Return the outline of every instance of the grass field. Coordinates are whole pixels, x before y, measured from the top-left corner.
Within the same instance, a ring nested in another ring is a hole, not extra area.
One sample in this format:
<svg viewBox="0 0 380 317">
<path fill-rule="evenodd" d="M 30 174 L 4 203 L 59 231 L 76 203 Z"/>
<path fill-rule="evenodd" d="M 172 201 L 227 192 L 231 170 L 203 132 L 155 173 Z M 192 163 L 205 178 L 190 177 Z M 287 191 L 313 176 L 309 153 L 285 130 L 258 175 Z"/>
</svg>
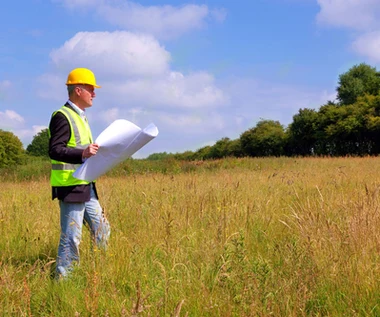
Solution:
<svg viewBox="0 0 380 317">
<path fill-rule="evenodd" d="M 53 278 L 59 235 L 59 210 L 57 201 L 52 201 L 48 178 L 14 182 L 3 178 L 0 191 L 0 316 L 380 316 L 380 158 L 269 158 L 264 159 L 231 159 L 212 162 L 199 162 L 178 166 L 165 172 L 125 173 L 126 166 L 99 179 L 97 183 L 101 203 L 105 210 L 112 227 L 110 246 L 106 254 L 100 251 L 91 252 L 90 237 L 85 229 L 81 248 L 81 262 L 68 281 L 56 282 Z"/>
</svg>

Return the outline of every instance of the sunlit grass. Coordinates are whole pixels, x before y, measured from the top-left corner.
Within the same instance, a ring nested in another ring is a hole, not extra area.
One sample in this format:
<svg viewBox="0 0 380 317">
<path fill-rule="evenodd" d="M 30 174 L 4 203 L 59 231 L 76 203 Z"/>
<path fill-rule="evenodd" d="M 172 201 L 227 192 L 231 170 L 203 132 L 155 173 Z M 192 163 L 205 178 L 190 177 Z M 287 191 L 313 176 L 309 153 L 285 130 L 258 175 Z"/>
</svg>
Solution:
<svg viewBox="0 0 380 317">
<path fill-rule="evenodd" d="M 59 236 L 59 216 L 58 203 L 51 200 L 48 179 L 15 183 L 3 181 L 0 192 L 0 310 L 3 315 L 40 316 L 269 316 L 380 316 L 380 216 L 379 212 L 380 160 L 376 158 L 302 159 L 280 158 L 275 159 L 232 159 L 212 162 L 178 163 L 177 169 L 163 173 L 133 174 L 101 177 L 97 183 L 100 199 L 112 226 L 110 247 L 106 255 L 100 251 L 91 252 L 89 233 L 85 231 L 81 247 L 81 262 L 69 281 L 58 283 L 52 279 Z"/>
</svg>

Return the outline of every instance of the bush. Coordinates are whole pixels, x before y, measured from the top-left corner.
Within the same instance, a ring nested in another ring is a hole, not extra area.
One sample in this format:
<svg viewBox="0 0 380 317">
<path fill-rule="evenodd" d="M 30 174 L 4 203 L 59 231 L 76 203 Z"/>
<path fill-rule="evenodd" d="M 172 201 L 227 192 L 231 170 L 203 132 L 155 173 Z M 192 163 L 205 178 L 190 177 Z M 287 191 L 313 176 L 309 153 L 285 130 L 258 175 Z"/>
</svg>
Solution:
<svg viewBox="0 0 380 317">
<path fill-rule="evenodd" d="M 49 157 L 48 152 L 49 140 L 48 129 L 45 129 L 41 131 L 36 135 L 35 135 L 31 143 L 27 147 L 27 153 L 31 155 L 36 156 Z"/>
<path fill-rule="evenodd" d="M 0 130 L 0 168 L 14 165 L 22 163 L 24 157 L 25 151 L 24 151 L 22 143 L 18 137 L 11 132 Z"/>
</svg>

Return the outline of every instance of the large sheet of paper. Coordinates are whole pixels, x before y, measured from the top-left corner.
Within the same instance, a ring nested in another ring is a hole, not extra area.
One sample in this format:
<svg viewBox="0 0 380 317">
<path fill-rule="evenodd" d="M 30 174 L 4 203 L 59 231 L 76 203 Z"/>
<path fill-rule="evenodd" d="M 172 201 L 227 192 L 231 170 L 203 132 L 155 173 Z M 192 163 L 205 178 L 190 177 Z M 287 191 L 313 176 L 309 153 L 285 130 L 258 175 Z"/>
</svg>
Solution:
<svg viewBox="0 0 380 317">
<path fill-rule="evenodd" d="M 132 155 L 141 148 L 158 135 L 158 128 L 153 124 L 148 125 L 145 129 L 141 129 L 136 125 L 126 120 L 119 119 L 115 121 L 102 132 L 95 141 L 99 146 L 97 154 L 89 158 L 74 172 L 73 176 L 79 179 L 89 181 L 93 181 L 119 163 Z"/>
</svg>

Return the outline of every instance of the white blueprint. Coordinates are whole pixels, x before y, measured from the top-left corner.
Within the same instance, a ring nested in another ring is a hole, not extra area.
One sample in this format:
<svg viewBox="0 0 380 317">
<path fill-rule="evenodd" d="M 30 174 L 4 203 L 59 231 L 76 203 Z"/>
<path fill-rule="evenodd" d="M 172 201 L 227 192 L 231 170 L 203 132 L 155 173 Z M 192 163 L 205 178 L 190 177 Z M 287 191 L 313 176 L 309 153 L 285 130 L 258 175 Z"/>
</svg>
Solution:
<svg viewBox="0 0 380 317">
<path fill-rule="evenodd" d="M 115 121 L 102 132 L 95 141 L 99 146 L 98 153 L 88 159 L 77 169 L 73 175 L 76 178 L 88 181 L 93 181 L 116 165 L 132 155 L 141 148 L 158 135 L 158 128 L 153 124 L 151 124 L 144 129 L 142 129 L 129 121 L 120 119 Z"/>
</svg>

